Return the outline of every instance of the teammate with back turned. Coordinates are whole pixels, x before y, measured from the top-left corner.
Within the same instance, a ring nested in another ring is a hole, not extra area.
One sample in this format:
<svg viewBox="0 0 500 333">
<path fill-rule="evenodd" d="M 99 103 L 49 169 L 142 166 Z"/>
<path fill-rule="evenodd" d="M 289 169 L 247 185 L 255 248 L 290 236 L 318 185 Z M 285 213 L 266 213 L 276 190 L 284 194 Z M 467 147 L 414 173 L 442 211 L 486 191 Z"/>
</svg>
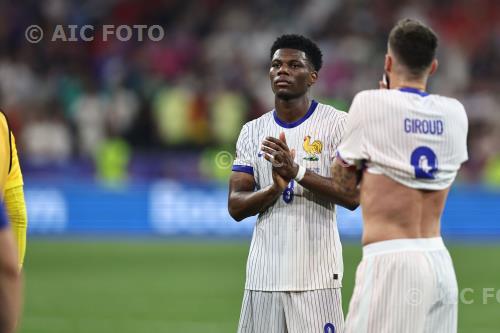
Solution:
<svg viewBox="0 0 500 333">
<path fill-rule="evenodd" d="M 457 100 L 425 92 L 428 78 L 437 68 L 436 51 L 438 39 L 432 30 L 418 21 L 406 19 L 397 23 L 390 33 L 385 61 L 386 82 L 379 82 L 381 89 L 360 92 L 354 99 L 349 111 L 346 131 L 338 150 L 339 160 L 345 166 L 344 171 L 338 162 L 334 172 L 357 172 L 362 169 L 362 179 L 360 183 L 360 199 L 363 216 L 363 258 L 357 269 L 355 286 L 346 321 L 345 333 L 434 332 L 457 332 L 457 308 L 458 288 L 452 261 L 440 235 L 440 220 L 450 187 L 462 163 L 467 160 L 466 140 L 468 123 L 464 107 Z"/>
<path fill-rule="evenodd" d="M 345 191 L 349 186 L 332 186 L 331 169 L 332 161 L 344 130 L 346 114 L 331 107 L 309 99 L 307 95 L 309 88 L 316 82 L 322 62 L 321 50 L 309 39 L 296 35 L 285 35 L 278 38 L 271 48 L 271 66 L 269 74 L 272 88 L 275 95 L 275 109 L 243 126 L 236 147 L 237 153 L 229 186 L 230 191 L 228 203 L 230 215 L 239 221 L 247 217 L 258 214 L 248 258 L 245 290 L 238 331 L 242 333 L 294 333 L 341 332 L 343 328 L 343 316 L 340 291 L 343 269 L 341 245 L 336 224 L 335 203 L 353 209 L 358 206 L 359 193 L 356 189 Z M 355 176 L 340 181 L 356 183 Z"/>
</svg>

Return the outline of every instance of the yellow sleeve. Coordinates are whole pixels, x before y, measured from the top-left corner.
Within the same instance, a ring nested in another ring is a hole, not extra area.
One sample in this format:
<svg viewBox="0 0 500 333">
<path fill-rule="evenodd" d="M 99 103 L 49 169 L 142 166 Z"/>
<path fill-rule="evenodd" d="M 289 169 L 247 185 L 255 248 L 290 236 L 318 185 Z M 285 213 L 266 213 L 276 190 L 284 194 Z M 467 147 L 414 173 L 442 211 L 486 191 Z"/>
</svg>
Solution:
<svg viewBox="0 0 500 333">
<path fill-rule="evenodd" d="M 22 267 L 24 260 L 26 249 L 27 218 L 26 206 L 24 197 L 23 186 L 16 186 L 5 191 L 5 196 L 4 201 L 8 217 L 12 226 L 12 230 L 16 240 L 18 249 L 19 263 L 20 267 Z"/>
<path fill-rule="evenodd" d="M 6 117 L 0 112 L 0 199 L 2 199 L 6 182 L 11 160 L 10 150 L 9 135 L 9 129 Z"/>
<path fill-rule="evenodd" d="M 10 170 L 7 176 L 7 178 L 3 193 L 6 211 L 11 224 L 14 235 L 17 243 L 20 267 L 23 265 L 26 248 L 27 218 L 26 208 L 23 189 L 23 179 L 20 167 L 14 136 L 11 131 L 10 136 L 11 161 Z"/>
<path fill-rule="evenodd" d="M 10 135 L 11 145 L 11 150 L 12 162 L 10 170 L 7 177 L 7 181 L 4 189 L 4 193 L 8 189 L 24 185 L 23 184 L 23 179 L 20 167 L 14 135 L 13 135 L 11 131 Z"/>
</svg>

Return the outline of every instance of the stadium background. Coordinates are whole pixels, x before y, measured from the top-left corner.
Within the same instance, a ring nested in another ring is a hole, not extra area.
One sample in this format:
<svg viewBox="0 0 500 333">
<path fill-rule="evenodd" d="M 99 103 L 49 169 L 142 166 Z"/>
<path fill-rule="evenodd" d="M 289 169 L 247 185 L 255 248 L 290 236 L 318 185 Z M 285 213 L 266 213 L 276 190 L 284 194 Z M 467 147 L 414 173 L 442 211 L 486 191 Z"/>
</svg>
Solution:
<svg viewBox="0 0 500 333">
<path fill-rule="evenodd" d="M 500 332 L 500 95 L 500 5 L 496 0 L 347 1 L 323 0 L 227 1 L 221 0 L 85 1 L 48 0 L 44 1 L 0 1 L 0 105 L 8 116 L 16 136 L 24 177 L 29 219 L 29 239 L 25 268 L 26 298 L 21 333 L 104 332 L 235 332 L 238 319 L 244 278 L 245 263 L 254 218 L 238 224 L 230 219 L 226 209 L 227 183 L 235 142 L 242 124 L 272 109 L 273 98 L 267 77 L 270 44 L 281 32 L 299 32 L 315 39 L 324 52 L 324 66 L 311 96 L 346 111 L 355 92 L 376 87 L 381 74 L 387 33 L 396 20 L 409 15 L 429 23 L 440 34 L 439 71 L 430 83 L 429 92 L 457 97 L 465 105 L 469 118 L 469 160 L 463 167 L 451 193 L 443 219 L 443 231 L 454 260 L 461 290 L 466 292 L 460 306 L 459 332 Z M 161 25 L 166 33 L 162 42 L 103 40 L 97 35 L 94 41 L 50 41 L 50 33 L 59 25 Z M 339 224 L 345 249 L 344 306 L 351 295 L 355 268 L 360 258 L 360 214 L 339 210 Z M 41 43 L 28 43 L 24 30 L 35 23 L 46 33 Z"/>
</svg>

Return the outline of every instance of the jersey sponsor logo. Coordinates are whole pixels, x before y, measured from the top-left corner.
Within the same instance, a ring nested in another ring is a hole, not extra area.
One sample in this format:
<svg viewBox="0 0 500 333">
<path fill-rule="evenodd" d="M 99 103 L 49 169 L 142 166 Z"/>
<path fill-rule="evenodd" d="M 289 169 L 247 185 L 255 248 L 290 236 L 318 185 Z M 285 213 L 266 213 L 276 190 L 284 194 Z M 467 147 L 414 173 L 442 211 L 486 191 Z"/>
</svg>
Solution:
<svg viewBox="0 0 500 333">
<path fill-rule="evenodd" d="M 335 333 L 335 326 L 331 323 L 327 323 L 324 327 L 324 333 Z"/>
<path fill-rule="evenodd" d="M 413 167 L 415 171 L 415 177 L 418 179 L 435 179 L 434 173 L 438 170 L 438 162 L 437 157 L 433 150 L 426 146 L 420 146 L 413 151 L 411 155 L 410 162 Z"/>
<path fill-rule="evenodd" d="M 444 130 L 444 125 L 442 120 L 419 119 L 415 119 L 405 118 L 404 121 L 404 131 L 407 133 L 432 134 L 430 135 L 442 135 Z"/>
<path fill-rule="evenodd" d="M 318 155 L 322 153 L 323 147 L 323 143 L 319 140 L 315 140 L 311 143 L 311 136 L 307 135 L 304 139 L 303 148 L 307 155 L 304 158 L 304 160 L 312 161 L 316 161 L 320 160 Z"/>
</svg>

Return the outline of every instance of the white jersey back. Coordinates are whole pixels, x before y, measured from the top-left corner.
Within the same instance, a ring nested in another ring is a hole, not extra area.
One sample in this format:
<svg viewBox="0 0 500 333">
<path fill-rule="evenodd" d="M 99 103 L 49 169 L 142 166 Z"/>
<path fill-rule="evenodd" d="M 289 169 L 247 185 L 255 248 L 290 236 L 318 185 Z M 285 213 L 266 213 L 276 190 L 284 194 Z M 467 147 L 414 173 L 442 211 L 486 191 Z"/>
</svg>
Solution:
<svg viewBox="0 0 500 333">
<path fill-rule="evenodd" d="M 259 215 L 254 230 L 247 265 L 247 275 L 245 289 L 267 291 L 301 291 L 340 287 L 343 273 L 342 252 L 336 222 L 335 205 L 309 191 L 292 180 L 284 194 L 270 207 Z M 262 155 L 260 148 L 264 139 L 269 136 L 278 138 L 280 133 L 284 131 L 289 148 L 296 150 L 295 161 L 322 176 L 330 177 L 332 161 L 343 133 L 347 114 L 327 105 L 319 104 L 313 101 L 307 113 L 302 119 L 290 124 L 282 122 L 272 110 L 261 117 L 244 125 L 237 143 L 237 156 L 232 170 L 253 174 L 257 190 L 272 184 L 272 165 Z"/>
<path fill-rule="evenodd" d="M 455 178 L 460 165 L 468 159 L 466 143 L 468 124 L 467 118 L 463 105 L 457 100 L 437 95 L 431 95 L 412 88 L 403 88 L 399 90 L 369 90 L 358 93 L 354 99 L 348 115 L 347 128 L 338 152 L 343 161 L 351 165 L 363 163 L 369 172 L 383 174 L 402 184 L 411 188 L 434 190 L 439 190 L 449 187 Z"/>
</svg>

